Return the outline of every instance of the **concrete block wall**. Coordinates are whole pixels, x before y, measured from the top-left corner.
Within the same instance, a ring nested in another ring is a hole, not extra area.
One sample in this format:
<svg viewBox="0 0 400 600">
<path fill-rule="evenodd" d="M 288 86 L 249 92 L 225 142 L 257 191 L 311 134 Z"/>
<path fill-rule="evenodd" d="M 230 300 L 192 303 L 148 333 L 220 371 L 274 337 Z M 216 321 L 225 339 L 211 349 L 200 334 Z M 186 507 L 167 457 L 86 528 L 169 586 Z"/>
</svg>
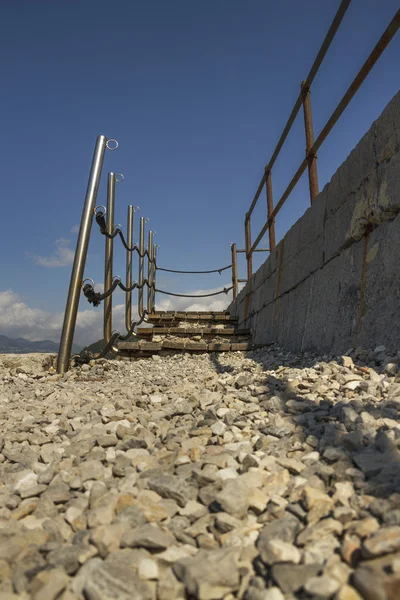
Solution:
<svg viewBox="0 0 400 600">
<path fill-rule="evenodd" d="M 239 316 L 240 325 L 253 329 L 253 341 L 257 344 L 276 342 L 293 351 L 343 352 L 356 347 L 373 348 L 382 344 L 392 350 L 400 350 L 400 91 L 391 101 L 305 213 L 292 227 L 228 308 L 231 313 Z"/>
</svg>

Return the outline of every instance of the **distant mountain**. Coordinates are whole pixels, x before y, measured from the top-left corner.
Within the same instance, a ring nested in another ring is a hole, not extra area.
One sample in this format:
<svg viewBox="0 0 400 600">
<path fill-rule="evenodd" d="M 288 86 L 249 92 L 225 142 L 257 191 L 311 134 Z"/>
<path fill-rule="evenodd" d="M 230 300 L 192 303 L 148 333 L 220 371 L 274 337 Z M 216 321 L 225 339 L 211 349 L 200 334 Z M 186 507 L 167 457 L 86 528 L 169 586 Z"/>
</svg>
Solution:
<svg viewBox="0 0 400 600">
<path fill-rule="evenodd" d="M 105 345 L 105 343 L 104 339 L 102 339 L 95 342 L 93 343 L 88 346 L 84 347 L 83 351 L 88 351 L 94 354 L 100 352 L 101 352 Z"/>
<path fill-rule="evenodd" d="M 22 354 L 29 353 L 58 353 L 59 344 L 50 340 L 36 341 L 32 341 L 22 338 L 13 339 L 0 334 L 0 353 L 8 353 Z M 72 349 L 72 353 L 79 353 L 81 349 L 79 345 L 73 344 Z"/>
<path fill-rule="evenodd" d="M 101 352 L 105 346 L 105 341 L 106 340 L 102 339 L 95 342 L 88 346 L 84 347 L 83 352 L 87 351 L 96 354 Z M 113 358 L 114 354 L 110 351 L 106 356 L 105 358 Z"/>
<path fill-rule="evenodd" d="M 99 353 L 102 351 L 105 346 L 105 340 L 101 339 L 84 348 L 83 351 L 88 351 L 94 354 Z M 109 351 L 105 358 L 110 359 L 115 357 L 115 356 L 114 352 Z M 126 341 L 135 341 L 135 339 L 132 335 L 132 338 L 131 338 Z"/>
</svg>

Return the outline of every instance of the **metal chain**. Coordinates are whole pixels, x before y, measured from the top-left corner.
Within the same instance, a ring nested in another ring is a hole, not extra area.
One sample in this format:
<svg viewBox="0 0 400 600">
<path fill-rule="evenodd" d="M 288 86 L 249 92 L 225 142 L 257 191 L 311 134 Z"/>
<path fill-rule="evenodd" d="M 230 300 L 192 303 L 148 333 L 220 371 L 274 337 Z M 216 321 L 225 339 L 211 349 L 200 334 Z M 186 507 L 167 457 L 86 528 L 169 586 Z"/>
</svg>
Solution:
<svg viewBox="0 0 400 600">
<path fill-rule="evenodd" d="M 143 254 L 141 253 L 137 244 L 129 246 L 126 241 L 123 232 L 118 228 L 111 234 L 106 231 L 106 225 L 105 218 L 103 213 L 97 213 L 95 218 L 100 227 L 100 231 L 107 239 L 114 239 L 118 234 L 125 249 L 130 252 L 137 252 L 140 258 L 143 258 L 147 256 L 149 262 L 154 264 L 156 270 L 165 272 L 185 274 L 202 274 L 221 273 L 226 270 L 232 268 L 232 263 L 222 268 L 213 270 L 197 271 L 174 270 L 160 267 L 156 264 L 156 259 L 150 257 L 148 250 L 145 250 Z"/>
<path fill-rule="evenodd" d="M 132 252 L 137 252 L 140 258 L 148 257 L 149 262 L 156 262 L 151 259 L 149 255 L 148 250 L 145 250 L 143 254 L 140 253 L 139 247 L 135 243 L 133 246 L 129 246 L 126 241 L 123 233 L 118 227 L 111 234 L 106 231 L 106 225 L 104 215 L 103 213 L 97 213 L 95 217 L 96 221 L 99 225 L 101 234 L 105 236 L 108 239 L 114 239 L 118 234 L 120 238 L 123 245 L 127 251 Z"/>
<path fill-rule="evenodd" d="M 83 292 L 89 303 L 91 303 L 95 306 L 99 306 L 102 300 L 110 296 L 114 292 L 117 287 L 119 287 L 126 292 L 132 291 L 135 289 L 142 289 L 145 285 L 150 289 L 154 289 L 154 291 L 163 294 L 177 297 L 198 298 L 211 297 L 225 293 L 226 294 L 233 289 L 233 286 L 224 289 L 214 293 L 194 295 L 186 294 L 179 294 L 170 292 L 156 288 L 154 283 L 150 284 L 146 278 L 141 285 L 136 282 L 127 288 L 117 277 L 110 288 L 102 294 L 95 292 L 93 287 L 90 283 L 83 286 Z"/>
<path fill-rule="evenodd" d="M 115 279 L 110 288 L 106 291 L 102 293 L 96 293 L 92 285 L 90 284 L 85 284 L 82 289 L 85 297 L 87 298 L 88 302 L 92 304 L 96 307 L 100 305 L 101 301 L 107 298 L 114 292 L 117 287 L 120 287 L 123 291 L 128 292 L 132 291 L 135 289 L 143 289 L 147 284 L 148 288 L 155 289 L 154 284 L 150 284 L 147 279 L 144 279 L 143 283 L 139 285 L 136 281 L 130 286 L 128 287 L 123 284 L 119 278 L 115 278 Z"/>
<path fill-rule="evenodd" d="M 132 321 L 130 328 L 126 335 L 122 336 L 119 331 L 114 332 L 110 340 L 101 351 L 102 352 L 94 354 L 88 351 L 83 351 L 79 354 L 72 356 L 70 360 L 75 360 L 75 363 L 80 364 L 89 363 L 93 359 L 97 360 L 105 357 L 111 349 L 117 340 L 125 341 L 130 338 L 134 331 L 134 328 L 142 323 L 145 319 L 148 314 L 149 314 L 147 310 L 144 310 L 141 318 L 137 321 Z M 139 336 L 136 334 L 137 337 L 141 337 Z"/>
<path fill-rule="evenodd" d="M 118 339 L 125 341 L 131 336 L 133 332 L 135 327 L 139 325 L 144 321 L 145 321 L 146 317 L 149 313 L 146 309 L 145 309 L 139 321 L 132 321 L 131 326 L 130 328 L 125 336 L 123 336 L 119 333 Z"/>
<path fill-rule="evenodd" d="M 175 270 L 158 267 L 156 264 L 156 269 L 159 271 L 169 272 L 171 273 L 192 274 L 203 274 L 216 273 L 218 272 L 220 274 L 224 271 L 231 268 L 233 264 L 231 264 L 222 268 L 213 270 L 199 271 L 191 271 Z"/>
<path fill-rule="evenodd" d="M 225 293 L 226 294 L 231 290 L 233 289 L 233 285 L 220 291 L 208 294 L 196 295 L 178 294 L 165 291 L 159 289 L 155 289 L 156 292 L 163 294 L 177 297 L 194 298 L 201 298 L 214 296 Z"/>
</svg>

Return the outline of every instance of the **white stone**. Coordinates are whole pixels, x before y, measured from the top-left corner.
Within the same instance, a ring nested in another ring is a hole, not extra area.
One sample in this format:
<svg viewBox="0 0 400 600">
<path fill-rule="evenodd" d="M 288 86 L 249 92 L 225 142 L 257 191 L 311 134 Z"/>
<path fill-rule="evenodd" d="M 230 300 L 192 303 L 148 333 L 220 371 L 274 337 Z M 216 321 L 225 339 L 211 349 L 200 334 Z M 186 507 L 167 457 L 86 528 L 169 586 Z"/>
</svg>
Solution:
<svg viewBox="0 0 400 600">
<path fill-rule="evenodd" d="M 157 563 L 153 560 L 149 558 L 144 558 L 139 562 L 138 569 L 138 574 L 141 579 L 148 580 L 155 580 L 159 578 L 159 569 Z"/>
<path fill-rule="evenodd" d="M 361 382 L 359 381 L 348 381 L 343 387 L 344 389 L 353 391 L 359 388 L 361 384 Z"/>
<path fill-rule="evenodd" d="M 231 411 L 230 409 L 225 407 L 222 407 L 218 409 L 216 413 L 218 417 L 222 418 L 223 417 Z"/>
<path fill-rule="evenodd" d="M 230 479 L 234 479 L 238 477 L 238 473 L 233 468 L 229 467 L 228 468 L 220 469 L 217 474 L 216 479 L 219 480 L 224 481 Z"/>
<path fill-rule="evenodd" d="M 150 403 L 154 405 L 162 403 L 163 399 L 163 397 L 159 395 L 150 395 L 149 397 Z"/>
<path fill-rule="evenodd" d="M 285 600 L 285 598 L 280 589 L 280 588 L 276 587 L 272 587 L 264 591 L 263 598 L 263 600 Z"/>
<path fill-rule="evenodd" d="M 214 435 L 222 435 L 226 432 L 227 428 L 226 424 L 221 421 L 216 421 L 211 427 L 211 431 L 212 431 Z"/>
<path fill-rule="evenodd" d="M 294 545 L 283 541 L 279 539 L 271 539 L 263 544 L 261 550 L 261 558 L 266 564 L 271 565 L 283 562 L 288 563 L 299 564 L 301 559 L 301 553 Z"/>
</svg>

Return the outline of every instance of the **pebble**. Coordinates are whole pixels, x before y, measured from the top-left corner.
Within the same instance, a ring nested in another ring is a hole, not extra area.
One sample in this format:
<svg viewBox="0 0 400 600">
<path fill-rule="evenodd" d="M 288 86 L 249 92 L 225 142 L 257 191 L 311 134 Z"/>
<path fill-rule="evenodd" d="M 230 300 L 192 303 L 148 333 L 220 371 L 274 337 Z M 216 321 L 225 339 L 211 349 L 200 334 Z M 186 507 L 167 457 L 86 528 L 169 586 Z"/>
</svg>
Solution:
<svg viewBox="0 0 400 600">
<path fill-rule="evenodd" d="M 369 537 L 364 540 L 363 547 L 363 554 L 366 558 L 370 558 L 399 551 L 400 551 L 400 526 L 389 527 L 383 528 L 374 533 Z"/>
<path fill-rule="evenodd" d="M 313 577 L 309 579 L 304 586 L 304 589 L 310 594 L 315 597 L 323 599 L 327 598 L 328 599 L 332 597 L 340 588 L 340 582 L 333 578 L 325 575 L 318 577 Z"/>
<path fill-rule="evenodd" d="M 239 518 L 243 517 L 247 514 L 248 506 L 248 489 L 246 483 L 239 479 L 228 479 L 221 491 L 216 494 L 216 502 L 221 506 L 222 510 L 229 514 Z"/>
<path fill-rule="evenodd" d="M 272 565 L 278 563 L 292 563 L 296 564 L 300 563 L 301 553 L 295 546 L 279 539 L 272 539 L 266 541 L 263 545 L 260 554 L 261 560 L 267 565 Z"/>
<path fill-rule="evenodd" d="M 295 355 L 274 346 L 246 354 L 241 352 L 160 357 L 130 361 L 104 360 L 74 368 L 62 378 L 55 374 L 48 355 L 0 355 L 0 400 L 0 423 L 0 598 L 16 600 L 188 600 L 299 600 L 306 597 L 337 600 L 396 600 L 400 585 L 400 389 L 399 356 L 383 347 L 370 351 L 356 348 L 347 356 Z"/>
<path fill-rule="evenodd" d="M 157 562 L 149 558 L 145 558 L 140 561 L 138 568 L 138 574 L 141 579 L 148 580 L 155 580 L 159 578 L 159 568 Z"/>
</svg>

